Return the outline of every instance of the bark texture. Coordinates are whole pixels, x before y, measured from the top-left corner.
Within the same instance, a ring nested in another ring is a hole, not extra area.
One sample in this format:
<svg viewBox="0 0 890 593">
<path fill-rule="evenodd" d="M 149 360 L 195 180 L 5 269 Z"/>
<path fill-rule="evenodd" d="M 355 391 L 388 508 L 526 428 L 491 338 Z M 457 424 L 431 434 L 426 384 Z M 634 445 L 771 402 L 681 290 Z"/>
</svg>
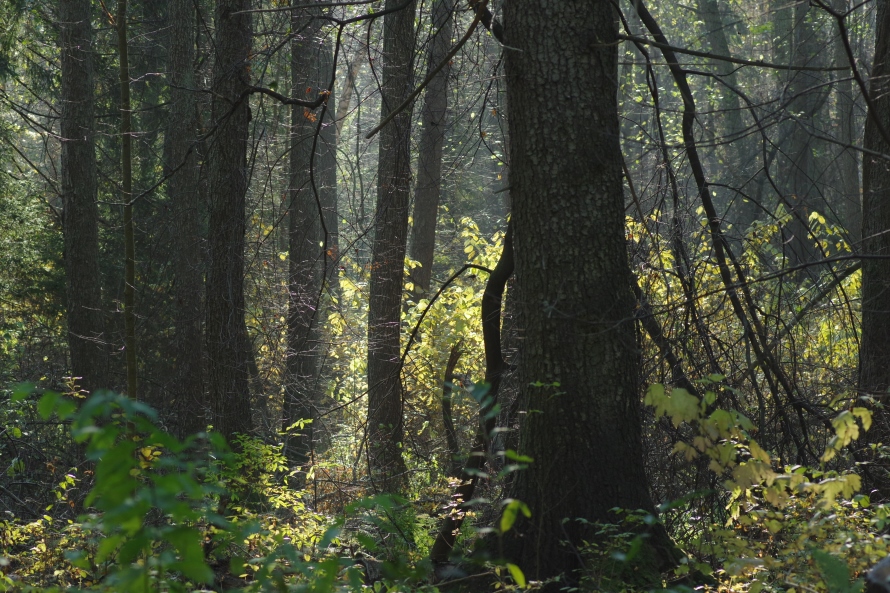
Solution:
<svg viewBox="0 0 890 593">
<path fill-rule="evenodd" d="M 208 361 L 208 393 L 213 427 L 229 439 L 235 432 L 248 433 L 252 427 L 249 388 L 250 345 L 245 325 L 244 274 L 244 256 L 246 213 L 246 195 L 249 172 L 247 166 L 250 112 L 247 93 L 251 44 L 251 22 L 249 14 L 232 14 L 252 8 L 250 0 L 217 0 L 215 19 L 215 62 L 212 81 L 213 101 L 212 110 L 216 133 L 211 141 L 209 186 L 210 190 L 209 263 L 206 300 L 206 345 Z"/>
<path fill-rule="evenodd" d="M 335 145 L 335 125 L 329 108 L 311 111 L 295 105 L 292 111 L 292 130 L 290 160 L 289 257 L 288 358 L 282 428 L 287 428 L 299 419 L 314 419 L 316 406 L 322 394 L 319 377 L 322 348 L 321 332 L 319 326 L 319 309 L 323 298 L 325 273 L 335 269 L 333 258 L 326 257 L 326 251 L 333 255 L 336 247 L 330 243 L 336 229 Z M 295 97 L 305 93 L 307 99 L 313 99 L 330 84 L 332 73 L 332 60 L 329 49 L 321 37 L 323 21 L 317 8 L 293 14 L 294 31 L 303 31 L 292 43 L 292 81 Z M 313 428 L 311 425 L 286 439 L 286 454 L 294 463 L 305 464 L 311 449 Z M 329 96 L 328 105 L 334 105 Z M 318 120 L 322 116 L 321 128 Z"/>
<path fill-rule="evenodd" d="M 410 142 L 411 108 L 401 111 L 380 133 L 375 231 L 371 268 L 368 340 L 368 406 L 367 438 L 370 467 L 378 489 L 388 492 L 398 492 L 405 480 L 405 465 L 401 450 L 403 436 L 400 349 L 400 311 L 407 240 L 410 187 Z M 384 16 L 381 121 L 407 98 L 412 89 L 415 1 L 403 9 Z M 386 0 L 385 9 L 395 8 L 403 4 L 402 0 Z"/>
<path fill-rule="evenodd" d="M 861 391 L 875 396 L 879 402 L 888 405 L 887 393 L 890 388 L 890 259 L 869 259 L 862 261 L 862 325 L 859 386 Z M 890 256 L 890 162 L 867 153 L 863 158 L 863 253 L 870 256 Z M 885 131 L 890 129 L 890 40 L 890 13 L 885 0 L 878 3 L 878 27 L 869 96 L 875 109 L 869 112 L 865 127 L 865 148 L 884 154 L 890 153 L 890 146 L 880 130 L 879 121 Z M 869 438 L 873 442 L 885 440 L 890 433 L 890 424 L 887 413 L 880 410 L 873 429 L 879 436 Z"/>
<path fill-rule="evenodd" d="M 167 191 L 172 204 L 176 228 L 174 261 L 175 287 L 175 324 L 172 399 L 168 407 L 176 431 L 182 436 L 205 429 L 207 422 L 203 392 L 203 370 L 202 317 L 203 285 L 199 209 L 200 205 L 198 160 L 195 148 L 197 125 L 194 66 L 195 48 L 195 24 L 194 5 L 191 0 L 171 0 L 169 18 L 171 29 L 169 55 L 170 105 L 169 125 L 166 137 L 165 174 L 172 174 L 167 183 Z"/>
<path fill-rule="evenodd" d="M 121 121 L 120 125 L 121 153 L 121 179 L 122 199 L 124 203 L 123 216 L 125 252 L 124 273 L 124 342 L 126 365 L 126 394 L 133 399 L 138 397 L 138 371 L 136 343 L 135 284 L 135 247 L 134 208 L 132 201 L 132 121 L 131 113 L 127 23 L 127 0 L 119 0 L 116 21 L 118 38 L 120 99 Z"/>
<path fill-rule="evenodd" d="M 442 183 L 442 159 L 448 103 L 448 81 L 451 66 L 445 65 L 430 82 L 425 92 L 421 120 L 422 126 L 418 148 L 417 176 L 415 190 L 410 258 L 421 264 L 411 270 L 410 279 L 414 286 L 413 293 L 419 297 L 429 290 L 434 256 L 437 217 Z M 428 53 L 428 70 L 435 68 L 444 60 L 450 48 L 452 33 L 454 4 L 453 0 L 439 0 L 432 6 L 434 33 Z"/>
<path fill-rule="evenodd" d="M 504 4 L 506 45 L 521 50 L 505 52 L 510 117 L 512 218 L 516 267 L 517 304 L 524 327 L 523 355 L 519 381 L 528 410 L 521 437 L 520 454 L 531 456 L 535 461 L 515 476 L 511 496 L 528 504 L 532 518 L 519 522 L 504 538 L 505 551 L 533 580 L 571 573 L 580 566 L 575 546 L 596 538 L 596 528 L 580 521 L 614 521 L 610 508 L 653 509 L 643 469 L 639 409 L 638 356 L 633 318 L 634 302 L 624 236 L 624 208 L 616 92 L 617 67 L 616 18 L 612 4 L 606 0 L 575 3 L 556 0 Z"/>
<path fill-rule="evenodd" d="M 63 223 L 66 277 L 68 335 L 72 375 L 80 378 L 79 385 L 87 391 L 115 387 L 108 381 L 106 347 L 99 269 L 97 181 L 94 141 L 94 93 L 92 36 L 89 0 L 59 0 L 61 59 L 61 155 L 62 195 L 64 208 Z"/>
</svg>

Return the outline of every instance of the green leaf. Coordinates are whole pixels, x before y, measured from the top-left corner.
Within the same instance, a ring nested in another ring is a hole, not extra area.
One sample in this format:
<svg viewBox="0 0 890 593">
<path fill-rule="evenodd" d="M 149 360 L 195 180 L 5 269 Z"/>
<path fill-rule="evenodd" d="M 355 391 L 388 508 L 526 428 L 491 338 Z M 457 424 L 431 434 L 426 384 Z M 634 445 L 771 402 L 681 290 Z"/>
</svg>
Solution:
<svg viewBox="0 0 890 593">
<path fill-rule="evenodd" d="M 201 583 L 211 583 L 214 578 L 213 572 L 205 562 L 200 533 L 196 528 L 180 526 L 165 533 L 164 538 L 176 548 L 180 555 L 180 562 L 174 563 L 172 568 L 181 572 L 187 577 Z"/>
<path fill-rule="evenodd" d="M 14 402 L 22 401 L 35 391 L 35 385 L 32 383 L 21 383 L 15 387 L 12 395 L 10 399 Z"/>
<path fill-rule="evenodd" d="M 60 398 L 62 397 L 61 394 L 54 392 L 48 392 L 42 396 L 38 403 L 37 408 L 38 413 L 43 420 L 48 420 L 52 415 Z"/>
<path fill-rule="evenodd" d="M 855 593 L 862 590 L 862 581 L 858 580 L 852 584 L 850 581 L 850 574 L 849 569 L 845 562 L 834 556 L 822 550 L 814 550 L 812 555 L 822 575 L 829 593 Z"/>
<path fill-rule="evenodd" d="M 531 463 L 535 460 L 531 457 L 527 456 L 518 454 L 515 450 L 507 449 L 504 453 L 506 458 L 519 463 Z"/>
<path fill-rule="evenodd" d="M 514 499 L 508 499 L 504 502 L 506 503 L 500 522 L 500 531 L 504 533 L 510 530 L 514 524 L 520 511 L 527 518 L 531 517 L 531 512 L 529 508 L 524 502 Z"/>
<path fill-rule="evenodd" d="M 527 583 L 523 573 L 520 568 L 516 565 L 509 562 L 506 566 L 510 573 L 512 578 L 520 588 L 525 588 Z"/>
</svg>

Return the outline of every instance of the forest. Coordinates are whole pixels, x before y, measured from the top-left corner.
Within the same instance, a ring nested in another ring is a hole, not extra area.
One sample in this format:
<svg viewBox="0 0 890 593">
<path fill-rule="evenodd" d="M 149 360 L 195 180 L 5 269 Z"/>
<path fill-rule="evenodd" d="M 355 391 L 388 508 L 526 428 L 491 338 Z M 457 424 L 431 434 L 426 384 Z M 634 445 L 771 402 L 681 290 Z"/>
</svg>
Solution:
<svg viewBox="0 0 890 593">
<path fill-rule="evenodd" d="M 0 13 L 0 591 L 188 592 L 599 591 L 890 593 L 890 82 L 889 0 L 214 0 L 1 0 Z"/>
</svg>

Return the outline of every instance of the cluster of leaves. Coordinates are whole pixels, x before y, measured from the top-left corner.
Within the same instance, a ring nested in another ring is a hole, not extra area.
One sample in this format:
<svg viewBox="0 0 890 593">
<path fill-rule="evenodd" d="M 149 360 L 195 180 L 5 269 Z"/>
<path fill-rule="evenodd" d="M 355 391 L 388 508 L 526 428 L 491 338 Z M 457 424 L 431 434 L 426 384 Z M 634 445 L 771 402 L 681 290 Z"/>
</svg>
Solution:
<svg viewBox="0 0 890 593">
<path fill-rule="evenodd" d="M 863 407 L 841 411 L 832 422 L 835 432 L 822 457 L 822 467 L 782 466 L 752 437 L 755 427 L 741 412 L 714 407 L 718 395 L 709 389 L 701 399 L 682 389 L 667 390 L 663 385 L 654 385 L 647 391 L 646 403 L 654 407 L 656 416 L 665 418 L 676 427 L 687 426 L 691 439 L 675 444 L 673 453 L 689 460 L 702 458 L 721 483 L 727 518 L 724 523 L 701 523 L 702 517 L 690 514 L 684 520 L 699 523 L 693 536 L 682 542 L 694 561 L 681 565 L 677 572 L 682 575 L 693 568 L 707 574 L 712 572 L 733 589 L 753 592 L 792 589 L 830 591 L 847 591 L 839 585 L 842 565 L 848 587 L 849 577 L 866 571 L 890 552 L 890 540 L 880 534 L 890 511 L 885 505 L 872 505 L 868 497 L 857 493 L 862 485 L 858 474 L 830 469 L 825 466 L 871 424 L 871 413 Z M 665 515 L 691 513 L 692 506 L 682 502 L 664 507 Z"/>
<path fill-rule="evenodd" d="M 335 534 L 326 519 L 308 511 L 300 499 L 301 494 L 276 477 L 285 468 L 279 449 L 245 437 L 239 437 L 234 454 L 214 432 L 180 441 L 155 426 L 156 412 L 146 405 L 109 392 L 97 393 L 78 406 L 70 397 L 49 391 L 36 403 L 40 416 L 47 419 L 54 415 L 69 424 L 74 439 L 84 447 L 96 477 L 78 520 L 57 521 L 47 515 L 34 522 L 3 521 L 2 587 L 15 590 L 23 584 L 56 590 L 69 587 L 100 591 L 185 591 L 226 578 L 246 590 L 273 590 L 286 564 L 309 582 L 339 577 L 344 560 L 335 556 L 336 571 L 318 557 L 327 555 Z M 24 388 L 13 393 L 13 402 L 25 400 L 32 390 Z M 58 488 L 63 491 L 76 481 L 71 473 Z"/>
</svg>

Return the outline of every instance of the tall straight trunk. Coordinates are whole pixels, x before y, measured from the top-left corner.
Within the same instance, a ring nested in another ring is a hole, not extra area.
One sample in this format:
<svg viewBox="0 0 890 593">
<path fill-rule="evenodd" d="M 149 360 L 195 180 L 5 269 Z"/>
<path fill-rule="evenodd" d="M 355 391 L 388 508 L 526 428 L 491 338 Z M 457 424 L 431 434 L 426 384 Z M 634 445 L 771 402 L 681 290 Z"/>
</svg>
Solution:
<svg viewBox="0 0 890 593">
<path fill-rule="evenodd" d="M 874 154 L 866 154 L 863 158 L 863 207 L 862 252 L 870 257 L 862 261 L 862 325 L 859 386 L 861 391 L 879 396 L 886 406 L 886 397 L 890 384 L 890 256 L 890 183 L 890 163 Z M 885 0 L 879 0 L 878 5 L 876 44 L 869 93 L 874 110 L 869 111 L 865 126 L 865 146 L 868 150 L 883 154 L 890 154 L 890 146 L 878 126 L 890 131 L 890 35 L 890 11 Z M 878 426 L 885 436 L 890 434 L 890 427 Z M 878 259 L 873 256 L 884 256 L 888 259 Z"/>
<path fill-rule="evenodd" d="M 818 192 L 815 186 L 815 165 L 813 139 L 810 130 L 805 127 L 813 118 L 823 102 L 818 90 L 813 89 L 820 81 L 813 73 L 805 71 L 789 71 L 786 80 L 786 91 L 789 98 L 787 110 L 794 115 L 795 121 L 789 121 L 788 140 L 784 148 L 787 159 L 778 158 L 780 186 L 783 192 L 786 207 L 792 215 L 791 221 L 786 225 L 784 242 L 790 265 L 806 264 L 819 258 L 809 231 L 809 215 L 815 210 L 819 209 Z M 790 11 L 791 25 L 790 37 L 791 43 L 789 62 L 795 65 L 816 66 L 820 46 L 808 17 L 810 6 L 804 2 L 785 9 Z"/>
<path fill-rule="evenodd" d="M 207 424 L 204 408 L 202 325 L 201 321 L 203 284 L 201 258 L 199 208 L 198 167 L 194 144 L 196 140 L 197 122 L 194 67 L 195 47 L 195 14 L 192 0 L 171 0 L 169 9 L 170 35 L 169 75 L 170 79 L 170 116 L 166 139 L 166 174 L 172 174 L 167 183 L 167 189 L 172 205 L 176 230 L 174 260 L 175 288 L 175 334 L 172 353 L 174 372 L 172 394 L 173 401 L 168 405 L 175 428 L 180 436 L 204 430 Z"/>
<path fill-rule="evenodd" d="M 137 398 L 138 378 L 136 343 L 135 292 L 135 234 L 133 217 L 134 207 L 132 201 L 132 121 L 130 105 L 130 91 L 127 22 L 127 0 L 119 0 L 116 18 L 116 25 L 118 37 L 120 97 L 121 121 L 120 125 L 121 153 L 121 177 L 122 199 L 124 203 L 124 242 L 125 246 L 124 309 L 124 325 L 127 395 L 132 398 Z"/>
<path fill-rule="evenodd" d="M 859 153 L 847 147 L 837 156 L 838 180 L 841 203 L 835 206 L 838 218 L 846 229 L 852 242 L 857 243 L 861 240 L 862 220 L 862 209 L 859 170 Z M 843 73 L 844 78 L 838 82 L 835 88 L 838 114 L 838 139 L 841 146 L 853 146 L 857 141 L 855 114 L 857 108 L 854 93 L 853 81 Z"/>
<path fill-rule="evenodd" d="M 451 66 L 447 65 L 436 74 L 427 87 L 421 117 L 422 128 L 418 149 L 418 158 L 411 237 L 410 258 L 421 264 L 411 270 L 410 281 L 414 285 L 413 292 L 418 298 L 429 290 L 434 256 L 437 220 L 442 181 L 442 160 L 448 101 L 448 80 Z M 435 68 L 444 60 L 450 48 L 453 25 L 454 0 L 437 0 L 433 7 L 433 24 L 435 29 L 428 53 L 428 70 Z"/>
<path fill-rule="evenodd" d="M 367 439 L 370 469 L 379 489 L 390 492 L 398 491 L 404 483 L 405 465 L 401 450 L 403 436 L 400 349 L 400 312 L 407 238 L 410 189 L 410 145 L 411 109 L 405 109 L 380 131 L 378 170 L 376 220 L 371 269 L 368 329 L 368 404 Z M 381 120 L 401 104 L 411 92 L 413 67 L 415 2 L 410 2 L 406 8 L 384 16 L 384 37 L 381 100 Z M 402 4 L 402 0 L 386 0 L 385 9 L 392 9 Z"/>
<path fill-rule="evenodd" d="M 250 73 L 251 19 L 249 14 L 232 14 L 252 8 L 250 0 L 217 0 L 215 18 L 215 60 L 212 83 L 213 121 L 217 128 L 210 145 L 210 185 L 209 259 L 206 300 L 206 344 L 208 363 L 208 395 L 214 427 L 228 439 L 236 432 L 247 433 L 252 428 L 249 387 L 250 345 L 245 325 L 244 258 L 246 220 L 246 194 L 249 175 L 247 159 L 249 140 L 249 123 L 251 116 L 247 93 Z"/>
<path fill-rule="evenodd" d="M 510 495 L 528 505 L 532 518 L 522 519 L 504 536 L 504 551 L 532 580 L 566 574 L 571 581 L 580 565 L 579 545 L 597 539 L 595 521 L 614 522 L 613 508 L 654 510 L 644 474 L 640 422 L 639 359 L 634 321 L 634 305 L 624 231 L 624 205 L 616 91 L 617 71 L 616 13 L 608 0 L 574 3 L 561 0 L 504 3 L 506 46 L 517 49 L 505 52 L 510 138 L 510 178 L 512 198 L 517 305 L 523 325 L 523 349 L 519 385 L 530 412 L 523 423 L 519 453 L 534 458 L 527 468 L 516 473 Z M 665 550 L 666 534 L 657 531 L 648 552 Z M 662 564 L 661 553 L 651 563 Z"/>
<path fill-rule="evenodd" d="M 327 256 L 325 247 L 336 237 L 336 212 L 329 212 L 336 202 L 336 179 L 331 180 L 335 130 L 332 114 L 326 107 L 315 112 L 295 105 L 291 112 L 291 132 L 289 205 L 289 277 L 287 378 L 282 423 L 282 430 L 301 419 L 314 419 L 316 406 L 323 392 L 319 376 L 322 342 L 319 324 L 319 311 L 324 295 L 325 274 L 335 267 Z M 333 66 L 330 51 L 321 36 L 323 22 L 320 9 L 309 9 L 292 14 L 293 30 L 302 32 L 293 40 L 291 71 L 294 97 L 305 92 L 310 100 L 330 84 Z M 313 429 L 311 425 L 287 436 L 285 451 L 290 461 L 304 465 L 311 449 Z M 323 117 L 321 131 L 317 120 L 320 113 Z M 328 105 L 334 104 L 329 96 Z M 332 253 L 334 246 L 326 248 Z"/>
<path fill-rule="evenodd" d="M 840 148 L 841 152 L 837 157 L 836 165 L 838 173 L 838 188 L 841 202 L 833 207 L 837 210 L 837 217 L 846 229 L 851 241 L 857 243 L 861 239 L 862 221 L 862 210 L 859 173 L 859 153 L 849 148 Z M 836 96 L 838 135 L 838 140 L 841 146 L 852 146 L 857 139 L 855 114 L 856 110 L 856 97 L 852 78 L 848 72 L 842 70 L 834 89 Z M 835 44 L 835 66 L 845 68 L 850 64 L 840 35 L 838 35 Z M 844 13 L 847 9 L 847 0 L 834 0 L 833 9 Z"/>
<path fill-rule="evenodd" d="M 340 258 L 339 231 L 339 214 L 337 190 L 337 153 L 338 131 L 334 107 L 337 105 L 332 87 L 326 106 L 321 113 L 323 124 L 320 131 L 315 155 L 316 179 L 322 211 L 323 229 L 323 243 L 326 257 L 324 267 L 326 293 L 339 298 L 340 291 L 338 267 Z M 318 70 L 325 76 L 321 88 L 325 88 L 332 78 L 335 66 L 333 52 L 329 39 L 325 35 L 320 41 Z"/>
<path fill-rule="evenodd" d="M 79 377 L 79 386 L 88 391 L 111 387 L 107 372 L 107 357 L 99 269 L 97 180 L 94 141 L 94 103 L 93 60 L 90 0 L 59 0 L 59 11 L 61 55 L 61 161 L 64 249 L 66 280 L 68 334 L 72 376 Z"/>
<path fill-rule="evenodd" d="M 713 70 L 727 86 L 715 82 L 715 89 L 721 97 L 719 104 L 720 114 L 723 123 L 721 127 L 726 144 L 719 150 L 722 163 L 721 170 L 729 173 L 726 180 L 732 187 L 739 188 L 747 180 L 758 153 L 750 138 L 742 137 L 745 127 L 740 99 L 729 87 L 738 88 L 737 66 L 721 60 L 712 60 Z M 731 56 L 725 22 L 717 0 L 698 0 L 699 13 L 707 29 L 707 40 L 713 53 L 723 56 Z M 730 190 L 721 202 L 731 204 L 726 217 L 737 227 L 735 235 L 740 238 L 748 227 L 758 216 L 760 210 L 751 202 L 747 202 L 739 195 Z"/>
</svg>

